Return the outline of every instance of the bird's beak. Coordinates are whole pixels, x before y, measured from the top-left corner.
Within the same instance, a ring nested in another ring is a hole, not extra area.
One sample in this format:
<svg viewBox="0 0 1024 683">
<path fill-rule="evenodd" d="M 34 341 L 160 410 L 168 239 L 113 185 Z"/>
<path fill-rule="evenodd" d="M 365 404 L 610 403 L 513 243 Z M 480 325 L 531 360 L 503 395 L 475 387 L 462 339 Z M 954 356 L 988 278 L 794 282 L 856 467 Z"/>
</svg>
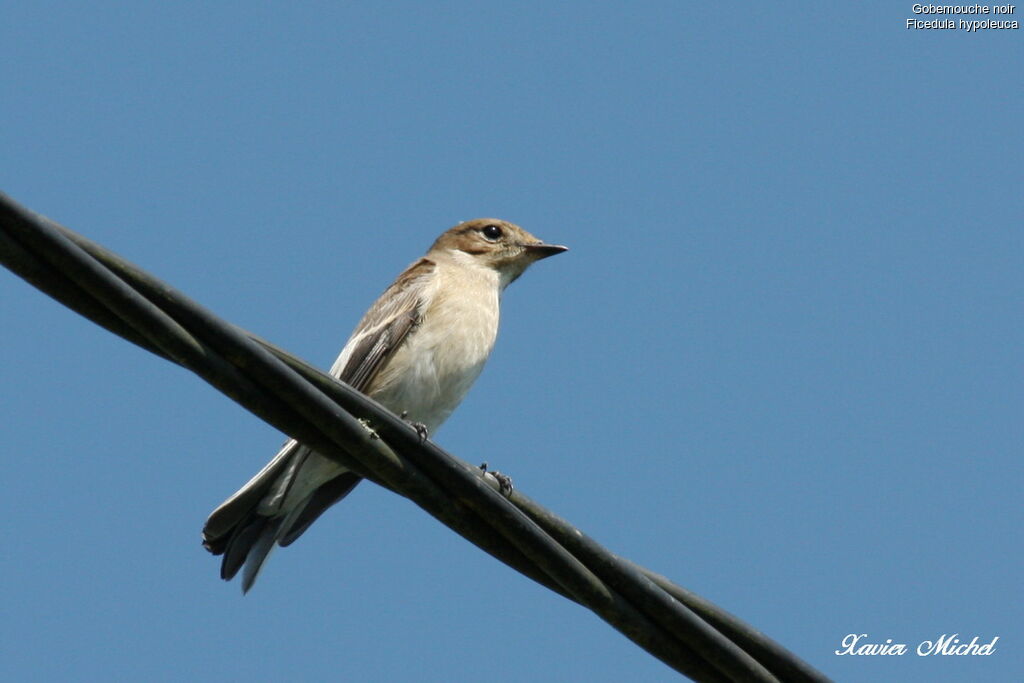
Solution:
<svg viewBox="0 0 1024 683">
<path fill-rule="evenodd" d="M 529 254 L 530 254 L 537 260 L 561 253 L 568 250 L 567 246 L 547 244 L 540 242 L 523 245 Z"/>
</svg>

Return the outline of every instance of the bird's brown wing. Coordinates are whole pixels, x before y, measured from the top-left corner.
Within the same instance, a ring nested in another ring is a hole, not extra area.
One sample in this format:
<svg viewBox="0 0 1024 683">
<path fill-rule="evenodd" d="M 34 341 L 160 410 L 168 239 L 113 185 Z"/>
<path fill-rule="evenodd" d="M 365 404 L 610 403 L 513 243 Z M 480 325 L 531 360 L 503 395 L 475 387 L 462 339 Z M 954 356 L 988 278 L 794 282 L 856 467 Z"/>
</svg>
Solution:
<svg viewBox="0 0 1024 683">
<path fill-rule="evenodd" d="M 421 279 L 429 276 L 435 267 L 435 263 L 423 257 L 405 271 L 384 293 L 364 316 L 350 339 L 351 352 L 342 366 L 343 352 L 331 372 L 358 391 L 365 392 L 390 357 L 419 323 L 423 303 Z M 319 487 L 279 540 L 280 546 L 286 546 L 294 542 L 325 511 L 346 496 L 362 478 L 350 472 L 345 472 Z"/>
<path fill-rule="evenodd" d="M 366 313 L 354 332 L 349 343 L 352 347 L 351 353 L 341 355 L 330 373 L 358 390 L 364 393 L 386 362 L 420 321 L 423 304 L 422 280 L 431 274 L 437 265 L 432 261 L 423 257 L 407 269 L 384 293 Z"/>
</svg>

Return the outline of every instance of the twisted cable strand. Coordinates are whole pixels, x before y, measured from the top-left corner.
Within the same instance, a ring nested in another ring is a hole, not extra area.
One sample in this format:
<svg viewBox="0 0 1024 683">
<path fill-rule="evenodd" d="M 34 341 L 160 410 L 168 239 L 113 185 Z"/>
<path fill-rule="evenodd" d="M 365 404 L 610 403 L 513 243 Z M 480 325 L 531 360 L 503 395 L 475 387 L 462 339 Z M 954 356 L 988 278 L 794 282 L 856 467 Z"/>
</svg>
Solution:
<svg viewBox="0 0 1024 683">
<path fill-rule="evenodd" d="M 756 630 L 711 603 L 656 574 L 615 555 L 517 491 L 507 499 L 475 468 L 419 437 L 405 422 L 367 397 L 273 345 L 222 320 L 161 281 L 86 238 L 30 212 L 0 192 L 0 262 L 45 293 L 116 334 L 195 373 L 258 416 L 356 472 L 405 497 L 493 556 L 557 593 L 586 606 L 667 665 L 698 681 L 828 681 L 826 677 Z"/>
</svg>

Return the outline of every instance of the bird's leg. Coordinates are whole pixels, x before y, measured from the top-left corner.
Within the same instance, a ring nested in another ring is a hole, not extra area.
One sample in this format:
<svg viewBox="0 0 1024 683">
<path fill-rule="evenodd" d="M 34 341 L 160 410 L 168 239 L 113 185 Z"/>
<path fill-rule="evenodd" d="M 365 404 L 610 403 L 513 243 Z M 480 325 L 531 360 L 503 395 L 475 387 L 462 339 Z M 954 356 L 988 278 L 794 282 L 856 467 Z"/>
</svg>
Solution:
<svg viewBox="0 0 1024 683">
<path fill-rule="evenodd" d="M 369 418 L 358 418 L 358 422 L 366 429 L 369 434 L 370 439 L 376 439 L 380 438 L 376 431 L 372 427 Z"/>
<path fill-rule="evenodd" d="M 423 423 L 417 422 L 410 422 L 411 426 L 415 429 L 419 437 L 421 444 L 427 440 L 429 432 L 427 427 Z"/>
<path fill-rule="evenodd" d="M 512 480 L 510 477 L 498 471 L 489 471 L 487 461 L 478 466 L 483 474 L 492 476 L 499 483 L 499 492 L 507 497 L 510 495 L 514 487 Z"/>
<path fill-rule="evenodd" d="M 407 421 L 408 424 L 415 429 L 419 437 L 420 443 L 425 442 L 429 435 L 429 430 L 424 423 L 407 420 L 408 411 L 403 411 L 400 415 L 402 419 Z"/>
</svg>

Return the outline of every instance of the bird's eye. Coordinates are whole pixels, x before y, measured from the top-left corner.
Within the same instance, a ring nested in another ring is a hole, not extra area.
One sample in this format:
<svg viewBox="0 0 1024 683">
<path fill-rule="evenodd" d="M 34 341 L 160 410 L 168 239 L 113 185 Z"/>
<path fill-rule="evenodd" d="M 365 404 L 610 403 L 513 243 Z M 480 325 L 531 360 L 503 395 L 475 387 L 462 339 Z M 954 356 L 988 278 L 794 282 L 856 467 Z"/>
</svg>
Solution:
<svg viewBox="0 0 1024 683">
<path fill-rule="evenodd" d="M 502 230 L 498 225 L 491 224 L 484 227 L 481 231 L 485 238 L 491 241 L 496 241 L 502 237 Z"/>
</svg>

